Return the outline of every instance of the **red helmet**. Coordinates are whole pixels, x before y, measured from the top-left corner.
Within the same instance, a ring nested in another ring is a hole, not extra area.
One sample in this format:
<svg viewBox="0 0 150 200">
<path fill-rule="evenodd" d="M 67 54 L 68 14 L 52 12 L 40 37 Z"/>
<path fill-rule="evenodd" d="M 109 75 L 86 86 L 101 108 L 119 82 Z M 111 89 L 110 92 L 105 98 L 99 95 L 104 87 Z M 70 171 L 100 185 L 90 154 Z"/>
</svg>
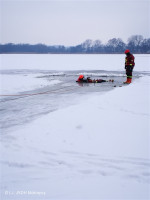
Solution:
<svg viewBox="0 0 150 200">
<path fill-rule="evenodd" d="M 126 50 L 125 50 L 124 54 L 125 52 L 125 54 L 130 53 L 130 50 L 128 49 Z"/>
<path fill-rule="evenodd" d="M 79 78 L 79 79 L 83 79 L 84 77 L 84 75 L 80 75 Z"/>
</svg>

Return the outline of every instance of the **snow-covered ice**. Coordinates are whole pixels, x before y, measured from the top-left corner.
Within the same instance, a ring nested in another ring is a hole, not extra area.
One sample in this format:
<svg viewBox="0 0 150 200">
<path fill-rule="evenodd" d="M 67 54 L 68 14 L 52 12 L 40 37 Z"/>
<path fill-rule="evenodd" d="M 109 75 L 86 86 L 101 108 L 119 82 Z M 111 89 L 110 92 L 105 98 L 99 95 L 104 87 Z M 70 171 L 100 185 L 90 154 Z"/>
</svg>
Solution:
<svg viewBox="0 0 150 200">
<path fill-rule="evenodd" d="M 88 55 L 84 54 L 78 55 L 80 54 L 74 54 L 70 55 L 64 54 L 34 54 L 30 55 L 26 54 L 20 55 L 22 54 L 12 54 L 8 55 L 2 54 L 0 56 L 0 69 L 4 70 L 11 69 L 27 69 L 54 70 L 106 70 L 113 70 L 120 71 L 124 69 L 125 57 L 124 53 L 119 55 L 117 54 L 90 54 Z M 150 58 L 149 54 L 138 54 L 136 55 L 135 56 L 135 61 L 136 65 L 135 70 L 138 71 L 150 71 Z"/>
<path fill-rule="evenodd" d="M 74 79 L 69 86 L 73 88 L 72 92 L 65 90 L 61 93 L 44 96 L 38 98 L 34 96 L 23 99 L 14 99 L 8 103 L 2 100 L 2 104 L 15 107 L 15 102 L 20 105 L 22 112 L 16 111 L 20 119 L 27 111 L 29 117 L 28 105 L 30 102 L 34 112 L 34 107 L 38 110 L 47 108 L 48 109 L 61 99 L 60 104 L 57 108 L 42 115 L 38 114 L 36 118 L 32 119 L 33 113 L 30 114 L 31 119 L 25 123 L 23 120 L 11 129 L 5 130 L 1 133 L 1 155 L 0 159 L 1 167 L 1 198 L 4 200 L 14 199 L 21 200 L 41 199 L 39 200 L 62 199 L 68 200 L 73 199 L 79 200 L 90 199 L 92 200 L 103 199 L 126 199 L 131 200 L 135 199 L 146 200 L 150 199 L 150 117 L 150 95 L 149 91 L 150 87 L 150 77 L 148 73 L 139 72 L 135 73 L 138 78 L 134 78 L 133 83 L 127 86 L 114 88 L 110 85 L 103 84 L 94 86 L 77 86 Z M 58 80 L 57 84 L 49 87 L 68 86 L 68 82 L 63 82 L 63 80 L 70 80 L 76 77 L 71 75 L 60 78 L 56 73 L 56 78 L 50 76 L 53 81 Z M 125 78 L 122 72 L 119 73 L 119 79 L 116 71 L 116 77 L 114 77 L 118 86 Z M 49 83 L 49 73 L 43 72 L 39 80 L 45 80 Z M 87 72 L 85 69 L 85 73 L 91 73 L 95 75 L 96 72 Z M 9 109 L 8 110 L 8 115 L 13 116 Z M 107 91 L 101 89 L 107 87 Z M 32 76 L 34 81 L 36 76 Z M 56 99 L 49 104 L 52 99 Z M 9 121 L 9 116 L 5 116 Z M 49 86 L 45 85 L 46 90 Z M 10 100 L 5 97 L 4 100 Z M 1 110 L 5 109 L 4 105 Z M 112 68 L 110 70 L 118 70 Z M 23 104 L 26 109 L 23 109 Z"/>
<path fill-rule="evenodd" d="M 36 77 L 41 76 L 41 74 L 20 74 L 22 75 L 18 74 L 13 75 L 11 74 L 0 74 L 0 94 L 15 94 L 19 92 L 29 91 L 32 90 L 55 84 L 60 83 L 60 81 L 58 80 L 52 80 L 48 82 L 46 79 L 40 79 Z"/>
</svg>

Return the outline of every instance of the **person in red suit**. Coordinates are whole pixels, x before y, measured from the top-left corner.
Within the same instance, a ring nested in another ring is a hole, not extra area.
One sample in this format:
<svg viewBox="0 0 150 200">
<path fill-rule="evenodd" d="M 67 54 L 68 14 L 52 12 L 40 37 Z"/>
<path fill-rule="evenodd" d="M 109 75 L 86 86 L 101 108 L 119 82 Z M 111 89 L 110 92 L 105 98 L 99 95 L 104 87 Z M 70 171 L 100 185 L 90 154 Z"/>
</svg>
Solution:
<svg viewBox="0 0 150 200">
<path fill-rule="evenodd" d="M 125 62 L 125 66 L 127 78 L 126 82 L 123 83 L 130 84 L 132 81 L 132 72 L 135 65 L 134 61 L 135 59 L 133 55 L 131 54 L 129 49 L 128 49 L 124 52 L 126 55 Z"/>
<path fill-rule="evenodd" d="M 96 79 L 93 80 L 89 77 L 85 78 L 84 75 L 79 75 L 79 76 L 76 82 L 83 83 L 96 83 L 109 82 L 114 82 L 114 80 L 109 80 L 109 81 L 102 79 L 98 79 L 94 80 Z"/>
</svg>

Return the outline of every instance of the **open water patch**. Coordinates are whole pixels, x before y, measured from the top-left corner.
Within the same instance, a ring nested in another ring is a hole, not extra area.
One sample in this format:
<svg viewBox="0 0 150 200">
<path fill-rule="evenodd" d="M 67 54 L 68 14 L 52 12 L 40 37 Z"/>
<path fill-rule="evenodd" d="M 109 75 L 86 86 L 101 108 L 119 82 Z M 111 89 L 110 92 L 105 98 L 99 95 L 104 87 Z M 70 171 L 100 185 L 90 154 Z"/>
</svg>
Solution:
<svg viewBox="0 0 150 200">
<path fill-rule="evenodd" d="M 4 70 L 0 72 L 1 77 L 13 77 L 12 81 L 15 80 L 15 77 L 19 77 L 20 83 L 17 82 L 17 84 L 23 85 L 21 91 L 12 89 L 10 89 L 8 94 L 3 94 L 0 96 L 1 108 L 0 128 L 4 134 L 8 129 L 28 123 L 37 118 L 41 116 L 65 107 L 75 104 L 80 101 L 80 99 L 87 95 L 92 95 L 95 93 L 103 94 L 103 93 L 114 89 L 114 86 L 123 86 L 123 82 L 127 79 L 124 71 L 116 71 L 94 70 L 86 70 L 66 71 L 44 70 Z M 101 79 L 108 80 L 113 78 L 114 82 L 94 83 L 77 83 L 76 80 L 80 74 L 84 74 L 85 77 L 91 77 L 91 79 Z M 30 84 L 25 81 L 26 77 L 30 77 L 31 85 L 38 80 L 38 84 L 36 88 L 32 87 L 32 86 L 27 89 L 26 84 L 29 86 Z M 145 75 L 145 72 L 133 72 L 133 81 L 138 78 Z M 14 83 L 10 83 L 8 79 L 4 80 L 9 84 L 11 88 Z M 23 77 L 23 83 L 21 83 L 21 77 Z M 41 84 L 44 82 L 45 84 L 41 88 Z"/>
</svg>

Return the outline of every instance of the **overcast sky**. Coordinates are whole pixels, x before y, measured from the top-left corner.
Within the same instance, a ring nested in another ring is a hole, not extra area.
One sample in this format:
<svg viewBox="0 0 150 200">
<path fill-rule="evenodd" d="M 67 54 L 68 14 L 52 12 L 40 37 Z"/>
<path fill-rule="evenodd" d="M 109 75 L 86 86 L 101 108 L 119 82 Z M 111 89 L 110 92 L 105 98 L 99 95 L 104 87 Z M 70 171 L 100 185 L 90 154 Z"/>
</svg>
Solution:
<svg viewBox="0 0 150 200">
<path fill-rule="evenodd" d="M 114 38 L 122 38 L 125 43 L 129 37 L 133 35 L 142 35 L 146 38 L 150 38 L 150 0 L 0 0 L 0 43 L 31 43 L 29 44 L 43 43 L 49 45 L 63 45 L 68 46 L 80 44 L 87 39 L 97 40 L 98 39 L 105 43 L 110 39 Z"/>
</svg>

